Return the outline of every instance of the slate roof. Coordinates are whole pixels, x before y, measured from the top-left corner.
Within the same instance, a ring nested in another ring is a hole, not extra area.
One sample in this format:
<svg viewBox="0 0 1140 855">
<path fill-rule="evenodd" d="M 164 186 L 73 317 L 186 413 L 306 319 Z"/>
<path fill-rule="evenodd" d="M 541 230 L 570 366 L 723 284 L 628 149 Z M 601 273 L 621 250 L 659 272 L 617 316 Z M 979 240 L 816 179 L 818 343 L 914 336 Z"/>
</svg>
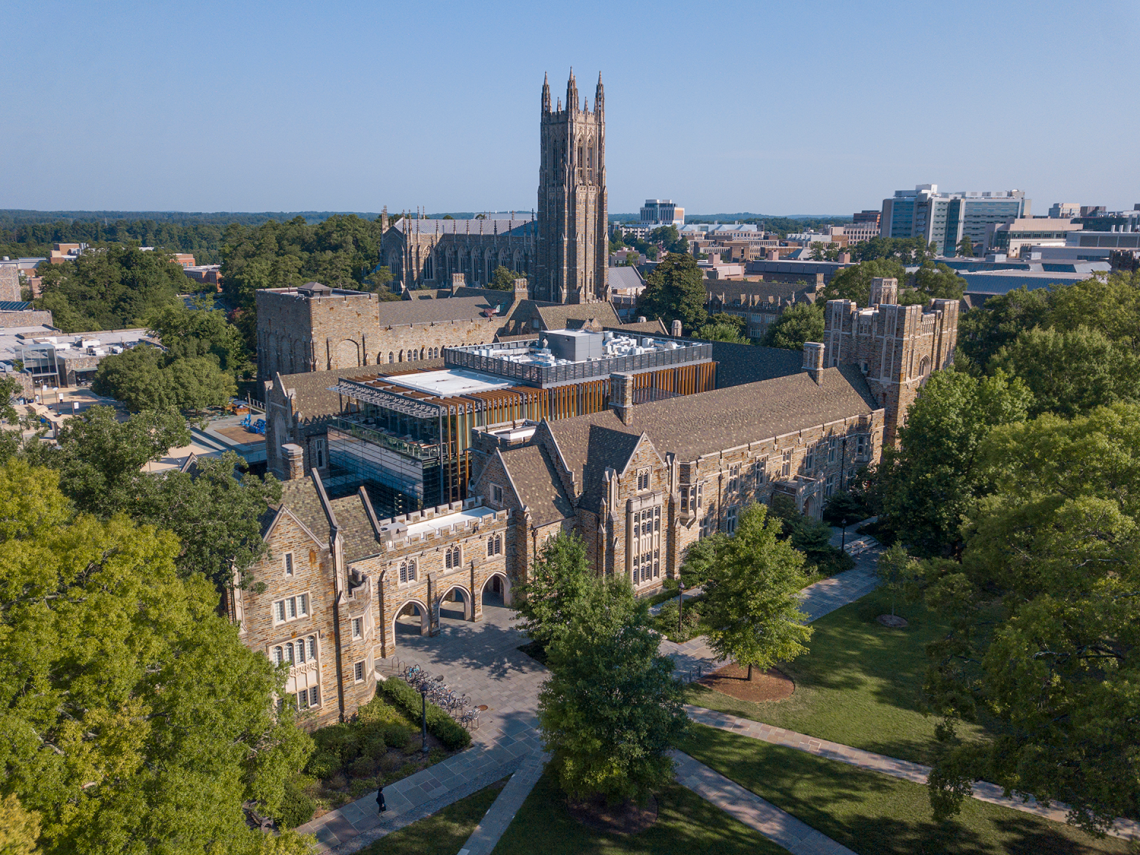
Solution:
<svg viewBox="0 0 1140 855">
<path fill-rule="evenodd" d="M 662 321 L 658 319 L 648 321 L 624 323 L 616 327 L 606 326 L 602 329 L 628 333 L 633 332 L 647 335 L 668 336 L 668 331 Z"/>
<path fill-rule="evenodd" d="M 330 528 L 315 485 L 310 476 L 305 478 L 287 481 L 282 483 L 282 498 L 279 504 L 271 506 L 268 514 L 262 518 L 264 535 L 280 507 L 284 506 L 324 544 L 329 542 Z"/>
<path fill-rule="evenodd" d="M 484 293 L 477 296 L 463 296 L 440 299 L 414 299 L 384 302 L 378 305 L 378 315 L 381 326 L 389 325 L 394 326 L 460 320 L 468 320 L 484 317 L 485 312 L 493 308 L 501 316 L 510 306 L 514 298 L 513 292 L 484 289 Z"/>
<path fill-rule="evenodd" d="M 624 425 L 613 410 L 547 423 L 546 427 L 554 437 L 583 494 L 583 505 L 592 509 L 598 506 L 602 492 L 602 475 L 607 467 L 622 470 L 644 432 L 660 454 L 675 453 L 680 461 L 691 461 L 701 456 L 853 416 L 870 414 L 878 408 L 859 369 L 853 365 L 824 369 L 818 386 L 806 372 L 710 392 L 643 404 L 633 408 L 633 425 Z"/>
<path fill-rule="evenodd" d="M 624 266 L 607 267 L 607 282 L 612 289 L 634 289 L 643 287 L 645 283 L 634 267 Z"/>
<path fill-rule="evenodd" d="M 343 550 L 346 563 L 351 563 L 380 552 L 374 531 L 358 492 L 352 495 L 331 501 L 340 529 L 343 540 Z"/>
<path fill-rule="evenodd" d="M 554 465 L 545 450 L 537 445 L 530 445 L 501 452 L 502 459 L 519 493 L 519 499 L 531 510 L 533 525 L 545 525 L 574 515 L 573 505 L 563 488 Z"/>
<path fill-rule="evenodd" d="M 735 344 L 723 342 L 712 342 L 713 350 L 712 357 L 717 363 L 717 388 L 721 389 L 768 380 L 801 373 L 803 357 L 802 351 L 797 351 L 745 344 Z"/>
<path fill-rule="evenodd" d="M 535 310 L 541 319 L 545 330 L 575 329 L 580 328 L 590 319 L 596 319 L 601 326 L 620 326 L 621 321 L 611 303 L 607 302 L 596 302 L 580 304 L 557 304 L 549 305 L 535 304 Z"/>
<path fill-rule="evenodd" d="M 357 367 L 353 368 L 301 373 L 280 376 L 283 388 L 296 391 L 296 408 L 303 422 L 340 413 L 340 398 L 337 392 L 329 390 L 341 379 L 392 375 L 414 371 L 438 370 L 444 367 L 444 359 L 439 358 L 421 361 Z"/>
<path fill-rule="evenodd" d="M 422 235 L 442 234 L 452 234 L 490 237 L 496 234 L 503 236 L 513 231 L 516 236 L 527 233 L 533 233 L 535 229 L 534 221 L 529 215 L 518 213 L 514 218 L 476 219 L 418 219 L 410 217 L 402 218 L 390 227 L 401 233 L 418 233 Z"/>
</svg>

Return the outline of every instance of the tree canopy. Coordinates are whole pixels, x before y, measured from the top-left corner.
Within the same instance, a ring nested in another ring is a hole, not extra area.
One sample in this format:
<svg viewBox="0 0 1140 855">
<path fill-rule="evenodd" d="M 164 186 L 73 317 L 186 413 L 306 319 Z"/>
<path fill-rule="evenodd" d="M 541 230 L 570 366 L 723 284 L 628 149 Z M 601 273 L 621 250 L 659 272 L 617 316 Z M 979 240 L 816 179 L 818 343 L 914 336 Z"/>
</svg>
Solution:
<svg viewBox="0 0 1140 855">
<path fill-rule="evenodd" d="M 514 287 L 514 282 L 516 279 L 527 278 L 522 274 L 514 271 L 500 264 L 494 271 L 491 281 L 487 283 L 487 287 L 492 289 L 506 291 L 513 291 Z"/>
<path fill-rule="evenodd" d="M 119 245 L 111 245 L 103 248 L 90 248 L 73 261 L 41 266 L 38 271 L 42 277 L 42 296 L 35 301 L 36 307 L 52 311 L 55 325 L 66 333 L 146 326 L 149 319 L 178 303 L 177 295 L 188 289 L 191 284 L 180 265 L 170 260 L 169 254 Z"/>
<path fill-rule="evenodd" d="M 909 411 L 906 424 L 899 429 L 898 447 L 884 449 L 878 475 L 877 489 L 888 528 L 917 556 L 933 556 L 956 550 L 961 544 L 960 526 L 988 484 L 978 461 L 978 448 L 995 427 L 1024 419 L 1032 398 L 1022 382 L 1003 373 L 982 379 L 951 369 L 934 373 Z"/>
<path fill-rule="evenodd" d="M 638 298 L 637 308 L 638 314 L 662 320 L 668 327 L 674 319 L 680 319 L 685 330 L 690 332 L 705 324 L 707 313 L 704 307 L 707 296 L 702 274 L 691 254 L 669 253 L 646 278 L 646 287 Z"/>
<path fill-rule="evenodd" d="M 170 447 L 187 444 L 190 436 L 183 419 L 172 411 L 145 411 L 119 423 L 110 407 L 93 407 L 61 428 L 57 448 L 36 445 L 30 453 L 33 460 L 60 472 L 62 489 L 79 510 L 106 518 L 123 512 L 136 521 L 174 532 L 180 538 L 174 561 L 184 578 L 201 575 L 221 590 L 231 584 L 234 567 L 240 574 L 265 552 L 260 533 L 260 518 L 268 504 L 280 500 L 280 485 L 271 475 L 263 478 L 239 472 L 245 465 L 232 451 L 217 459 L 200 459 L 192 472 L 167 471 L 160 476 L 141 471 L 144 464 L 162 458 Z"/>
<path fill-rule="evenodd" d="M 515 607 L 521 619 L 519 626 L 531 639 L 545 648 L 567 627 L 577 606 L 594 583 L 595 576 L 588 564 L 585 544 L 577 532 L 561 532 L 546 541 L 531 568 L 529 581 L 518 590 L 521 596 Z"/>
<path fill-rule="evenodd" d="M 285 673 L 239 640 L 237 629 L 216 614 L 217 594 L 203 577 L 180 578 L 173 563 L 179 547 L 173 536 L 116 516 L 104 521 L 70 511 L 54 473 L 13 458 L 0 467 L 0 738 L 0 792 L 8 815 L 15 795 L 22 811 L 39 816 L 39 848 L 46 853 L 151 853 L 260 852 L 266 847 L 263 835 L 247 828 L 242 807 L 247 800 L 273 815 L 282 801 L 285 780 L 302 767 L 311 749 L 309 738 L 294 726 L 290 708 L 275 713 L 272 698 L 284 688 Z"/>
<path fill-rule="evenodd" d="M 946 265 L 925 260 L 914 274 L 908 275 L 903 263 L 892 257 L 864 261 L 854 266 L 837 271 L 823 291 L 822 300 L 843 299 L 854 301 L 860 307 L 869 305 L 872 278 L 895 278 L 899 285 L 898 301 L 900 305 L 924 304 L 933 298 L 960 299 L 965 292 L 965 281 Z"/>
<path fill-rule="evenodd" d="M 824 307 L 819 303 L 798 302 L 788 307 L 767 327 L 762 343 L 766 346 L 801 351 L 805 342 L 822 342 L 825 329 Z"/>
<path fill-rule="evenodd" d="M 807 650 L 806 644 L 812 633 L 799 607 L 797 595 L 803 583 L 803 556 L 781 537 L 782 525 L 779 519 L 768 516 L 767 507 L 752 503 L 740 513 L 735 535 L 723 543 L 716 553 L 717 562 L 705 584 L 703 613 L 708 629 L 709 646 L 722 658 L 747 666 L 750 680 L 754 666 L 764 671 L 782 661 L 789 661 Z"/>
<path fill-rule="evenodd" d="M 1070 822 L 1100 833 L 1118 816 L 1137 816 L 1140 802 L 1140 624 L 1140 407 L 1118 404 L 1068 421 L 1048 413 L 1033 421 L 997 427 L 979 450 L 979 459 L 994 487 L 971 514 L 962 562 L 930 562 L 927 603 L 953 619 L 953 632 L 933 647 L 928 689 L 934 710 L 947 718 L 939 729 L 940 751 L 931 779 L 932 799 L 939 815 L 954 811 L 979 776 L 1041 800 L 1062 800 L 1073 808 Z M 965 743 L 957 738 L 957 722 L 975 720 L 983 713 L 1001 723 L 991 741 Z"/>
<path fill-rule="evenodd" d="M 540 693 L 538 718 L 544 745 L 552 756 L 551 763 L 565 792 L 575 799 L 601 794 L 611 800 L 641 799 L 673 778 L 673 762 L 667 753 L 686 729 L 682 687 L 673 675 L 673 660 L 658 653 L 659 637 L 650 624 L 647 602 L 635 600 L 627 579 L 595 579 L 585 592 L 564 631 L 555 638 L 549 650 L 550 677 Z"/>
</svg>

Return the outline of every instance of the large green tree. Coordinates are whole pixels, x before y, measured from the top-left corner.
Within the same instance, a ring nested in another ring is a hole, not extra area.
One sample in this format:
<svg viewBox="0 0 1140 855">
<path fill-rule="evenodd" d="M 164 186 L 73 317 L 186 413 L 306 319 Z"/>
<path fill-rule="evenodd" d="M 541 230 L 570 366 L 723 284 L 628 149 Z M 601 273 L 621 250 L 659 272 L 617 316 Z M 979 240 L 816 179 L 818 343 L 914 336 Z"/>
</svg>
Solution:
<svg viewBox="0 0 1140 855">
<path fill-rule="evenodd" d="M 799 607 L 797 596 L 803 582 L 803 556 L 781 537 L 782 525 L 779 519 L 768 516 L 766 506 L 753 503 L 740 513 L 736 532 L 717 552 L 717 562 L 705 586 L 702 613 L 708 626 L 709 645 L 720 657 L 748 667 L 748 679 L 752 678 L 754 667 L 765 670 L 780 662 L 790 661 L 805 651 L 812 631 Z"/>
<path fill-rule="evenodd" d="M 99 363 L 92 385 L 93 391 L 121 402 L 132 412 L 171 407 L 185 411 L 201 411 L 211 407 L 223 406 L 237 393 L 233 375 L 221 369 L 216 358 L 212 356 L 178 357 L 146 345 L 139 345 L 121 354 L 107 356 Z"/>
<path fill-rule="evenodd" d="M 1044 801 L 1061 800 L 1073 808 L 1068 821 L 1100 833 L 1118 816 L 1136 817 L 1140 809 L 1140 552 L 1140 407 L 1118 404 L 1069 421 L 1048 414 L 1029 422 L 998 427 L 978 451 L 994 487 L 971 514 L 962 562 L 932 561 L 927 603 L 952 620 L 953 631 L 931 647 L 932 665 L 927 687 L 934 710 L 946 718 L 939 730 L 940 750 L 931 778 L 932 800 L 939 815 L 954 811 L 979 777 Z M 996 718 L 995 737 L 985 741 L 961 741 L 957 736 L 958 722 Z"/>
<path fill-rule="evenodd" d="M 217 459 L 200 459 L 191 472 L 168 471 L 158 475 L 142 471 L 145 464 L 165 456 L 169 448 L 185 444 L 190 438 L 184 420 L 172 411 L 145 411 L 120 422 L 109 408 L 95 406 L 71 421 L 60 432 L 57 449 L 39 445 L 31 453 L 35 461 L 59 471 L 64 491 L 80 510 L 105 517 L 124 512 L 137 522 L 172 531 L 180 540 L 175 562 L 183 577 L 201 575 L 221 590 L 231 583 L 235 568 L 240 576 L 266 550 L 260 535 L 260 519 L 267 505 L 280 500 L 280 484 L 271 476 L 262 477 L 241 473 L 245 463 L 232 451 Z"/>
<path fill-rule="evenodd" d="M 144 252 L 137 248 L 114 244 L 106 247 L 91 247 L 74 261 L 41 266 L 42 295 L 36 302 L 37 307 L 52 311 L 55 324 L 65 332 L 118 329 L 145 325 L 156 313 L 177 304 L 177 294 L 189 289 L 190 282 L 180 265 L 173 262 L 168 253 L 153 251 Z"/>
<path fill-rule="evenodd" d="M 594 584 L 596 577 L 589 565 L 584 542 L 576 532 L 561 532 L 546 541 L 531 568 L 527 582 L 520 587 L 516 609 L 521 620 L 519 626 L 532 640 L 545 648 L 568 626 L 577 607 Z"/>
<path fill-rule="evenodd" d="M 1001 372 L 981 379 L 953 369 L 934 373 L 908 412 L 906 424 L 899 429 L 898 447 L 884 449 L 876 486 L 885 520 L 884 524 L 918 557 L 934 556 L 956 551 L 961 543 L 960 526 L 976 500 L 986 492 L 988 482 L 977 456 L 980 445 L 995 427 L 1024 419 L 1032 398 L 1022 382 Z"/>
<path fill-rule="evenodd" d="M 765 346 L 801 351 L 805 342 L 822 342 L 825 329 L 825 318 L 822 304 L 801 302 L 787 307 L 767 328 L 762 342 Z"/>
<path fill-rule="evenodd" d="M 637 311 L 648 318 L 661 319 L 668 327 L 673 320 L 679 319 L 687 333 L 697 329 L 707 320 L 707 313 L 704 307 L 707 295 L 701 272 L 693 256 L 682 253 L 669 253 L 646 278 L 646 286 L 638 300 Z"/>
<path fill-rule="evenodd" d="M 500 264 L 494 271 L 491 281 L 487 283 L 487 287 L 492 289 L 506 291 L 512 291 L 514 287 L 514 280 L 526 277 Z"/>
<path fill-rule="evenodd" d="M 1129 340 L 1114 341 L 1098 330 L 1081 325 L 1069 330 L 1039 327 L 1022 332 L 1015 341 L 998 352 L 989 362 L 990 370 L 1001 369 L 1020 378 L 1032 393 L 1031 417 L 1048 411 L 1065 417 L 1088 412 L 1096 407 L 1117 402 L 1140 402 L 1140 354 L 1133 350 Z"/>
<path fill-rule="evenodd" d="M 178 547 L 173 535 L 134 525 L 122 515 L 103 521 L 88 515 L 73 515 L 53 473 L 13 459 L 0 467 L 0 770 L 0 797 L 16 796 L 25 811 L 39 814 L 39 846 L 44 853 L 163 853 L 258 852 L 265 848 L 264 836 L 247 828 L 242 804 L 250 800 L 271 816 L 280 807 L 286 780 L 301 768 L 311 749 L 310 739 L 293 724 L 291 710 L 274 711 L 273 697 L 284 689 L 284 673 L 239 640 L 237 629 L 216 614 L 217 592 L 202 577 L 180 578 L 173 563 Z"/>
<path fill-rule="evenodd" d="M 962 364 L 974 371 L 983 371 L 991 359 L 1002 347 L 1015 341 L 1021 333 L 1042 323 L 1048 312 L 1048 289 L 1029 290 L 1022 286 L 1005 294 L 989 297 L 982 306 L 966 312 L 960 318 L 958 339 L 955 357 L 957 364 Z"/>
<path fill-rule="evenodd" d="M 567 626 L 550 647 L 548 661 L 551 674 L 540 694 L 538 715 L 544 746 L 552 755 L 551 764 L 564 791 L 574 799 L 600 794 L 612 801 L 643 798 L 672 780 L 674 766 L 668 752 L 683 733 L 687 724 L 681 683 L 673 677 L 673 660 L 658 654 L 659 636 L 652 628 L 646 602 L 636 600 L 626 579 L 597 579 L 585 593 Z"/>
</svg>

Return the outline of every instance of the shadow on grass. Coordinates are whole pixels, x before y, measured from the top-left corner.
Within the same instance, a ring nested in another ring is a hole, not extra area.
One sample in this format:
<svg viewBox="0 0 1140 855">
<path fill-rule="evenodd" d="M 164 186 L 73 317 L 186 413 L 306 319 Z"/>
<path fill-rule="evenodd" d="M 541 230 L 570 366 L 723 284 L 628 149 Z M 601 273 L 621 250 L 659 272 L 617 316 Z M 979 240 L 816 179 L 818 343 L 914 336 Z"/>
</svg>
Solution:
<svg viewBox="0 0 1140 855">
<path fill-rule="evenodd" d="M 494 850 L 495 855 L 530 855 L 539 851 L 545 855 L 615 855 L 619 853 L 643 853 L 647 855 L 690 855 L 709 852 L 718 855 L 786 855 L 786 851 L 678 784 L 670 785 L 657 794 L 658 819 L 652 826 L 636 834 L 626 835 L 611 834 L 586 827 L 572 817 L 566 807 L 566 798 L 559 788 L 553 773 L 548 771 L 539 781 Z"/>
<path fill-rule="evenodd" d="M 803 822 L 854 851 L 868 855 L 998 855 L 1002 853 L 1056 853 L 1060 855 L 1092 855 L 1128 852 L 1127 844 L 1117 839 L 1098 841 L 1068 826 L 999 806 L 967 799 L 958 818 L 945 824 L 933 822 L 926 787 L 790 749 L 703 727 L 696 727 L 680 748 Z"/>
</svg>

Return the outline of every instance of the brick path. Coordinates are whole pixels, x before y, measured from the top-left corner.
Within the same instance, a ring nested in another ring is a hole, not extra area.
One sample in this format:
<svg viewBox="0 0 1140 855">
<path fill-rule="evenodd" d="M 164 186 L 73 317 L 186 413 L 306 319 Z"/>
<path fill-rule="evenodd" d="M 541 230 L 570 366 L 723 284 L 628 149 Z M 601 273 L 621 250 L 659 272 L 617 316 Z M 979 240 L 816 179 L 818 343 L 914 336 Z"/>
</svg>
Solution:
<svg viewBox="0 0 1140 855">
<path fill-rule="evenodd" d="M 676 765 L 678 782 L 736 819 L 751 827 L 795 855 L 856 855 L 852 851 L 686 754 L 675 750 L 673 754 Z"/>
<path fill-rule="evenodd" d="M 824 740 L 770 725 L 686 704 L 685 710 L 695 722 L 773 744 L 792 748 L 815 755 L 925 786 L 930 767 Z M 1060 823 L 1065 823 L 1068 806 L 1059 802 L 1045 808 L 1030 797 L 1027 802 L 1017 797 L 1005 797 L 1002 788 L 988 782 L 975 782 L 973 786 L 973 798 L 1034 815 Z M 1121 819 L 1109 833 L 1123 839 L 1140 841 L 1140 822 Z"/>
</svg>

